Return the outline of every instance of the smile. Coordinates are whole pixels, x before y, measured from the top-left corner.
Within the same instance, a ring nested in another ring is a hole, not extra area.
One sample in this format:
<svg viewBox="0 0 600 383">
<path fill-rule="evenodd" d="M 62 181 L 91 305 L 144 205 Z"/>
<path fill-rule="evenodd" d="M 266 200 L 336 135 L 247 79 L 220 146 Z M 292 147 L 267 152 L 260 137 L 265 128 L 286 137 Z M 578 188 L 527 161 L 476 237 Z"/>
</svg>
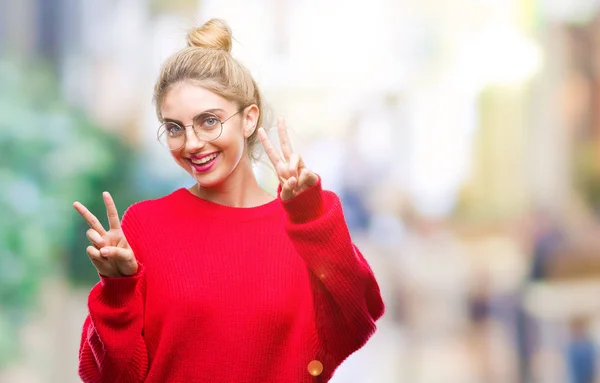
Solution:
<svg viewBox="0 0 600 383">
<path fill-rule="evenodd" d="M 194 164 L 199 165 L 203 165 L 215 159 L 218 155 L 218 153 L 213 153 L 213 154 L 203 157 L 199 159 L 190 159 L 190 161 Z"/>
<path fill-rule="evenodd" d="M 209 171 L 217 161 L 217 160 L 221 152 L 217 152 L 198 158 L 193 158 L 187 159 L 190 161 L 191 165 L 195 172 L 199 173 L 203 173 Z"/>
</svg>

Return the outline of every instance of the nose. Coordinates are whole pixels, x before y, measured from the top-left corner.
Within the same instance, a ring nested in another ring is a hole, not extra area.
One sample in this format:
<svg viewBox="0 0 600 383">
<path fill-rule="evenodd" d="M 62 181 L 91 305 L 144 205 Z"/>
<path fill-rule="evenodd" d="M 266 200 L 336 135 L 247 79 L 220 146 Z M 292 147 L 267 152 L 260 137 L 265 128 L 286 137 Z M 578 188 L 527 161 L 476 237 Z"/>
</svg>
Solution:
<svg viewBox="0 0 600 383">
<path fill-rule="evenodd" d="M 186 130 L 186 135 L 185 150 L 189 153 L 194 153 L 200 150 L 206 145 L 206 141 L 199 139 L 197 135 L 192 127 L 188 127 Z"/>
</svg>

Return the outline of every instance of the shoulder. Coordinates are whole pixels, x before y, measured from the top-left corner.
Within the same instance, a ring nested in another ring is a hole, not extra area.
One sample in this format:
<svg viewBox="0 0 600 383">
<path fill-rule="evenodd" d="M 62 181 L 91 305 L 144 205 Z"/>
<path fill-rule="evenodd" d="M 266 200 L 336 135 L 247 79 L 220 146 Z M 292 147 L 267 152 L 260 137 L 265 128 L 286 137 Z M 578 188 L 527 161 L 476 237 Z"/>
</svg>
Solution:
<svg viewBox="0 0 600 383">
<path fill-rule="evenodd" d="M 122 221 L 125 222 L 129 220 L 134 220 L 143 219 L 146 217 L 150 216 L 154 217 L 169 209 L 182 203 L 184 199 L 184 193 L 187 193 L 186 189 L 180 188 L 165 196 L 152 199 L 149 199 L 136 202 L 127 208 L 123 215 Z"/>
</svg>

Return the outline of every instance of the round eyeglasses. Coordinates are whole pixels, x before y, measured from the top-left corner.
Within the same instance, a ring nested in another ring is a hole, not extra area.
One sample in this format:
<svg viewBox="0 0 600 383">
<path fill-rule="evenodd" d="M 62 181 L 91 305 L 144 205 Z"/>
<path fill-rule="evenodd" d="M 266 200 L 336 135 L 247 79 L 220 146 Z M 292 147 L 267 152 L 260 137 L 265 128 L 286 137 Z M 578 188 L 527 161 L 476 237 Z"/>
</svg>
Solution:
<svg viewBox="0 0 600 383">
<path fill-rule="evenodd" d="M 242 111 L 238 111 L 226 119 L 222 121 L 215 114 L 208 112 L 201 113 L 194 118 L 193 125 L 182 125 L 177 122 L 169 120 L 164 122 L 159 128 L 157 134 L 157 138 L 161 145 L 170 150 L 175 151 L 181 149 L 185 144 L 187 139 L 186 128 L 191 126 L 198 139 L 209 142 L 217 139 L 222 135 L 224 123 Z"/>
</svg>

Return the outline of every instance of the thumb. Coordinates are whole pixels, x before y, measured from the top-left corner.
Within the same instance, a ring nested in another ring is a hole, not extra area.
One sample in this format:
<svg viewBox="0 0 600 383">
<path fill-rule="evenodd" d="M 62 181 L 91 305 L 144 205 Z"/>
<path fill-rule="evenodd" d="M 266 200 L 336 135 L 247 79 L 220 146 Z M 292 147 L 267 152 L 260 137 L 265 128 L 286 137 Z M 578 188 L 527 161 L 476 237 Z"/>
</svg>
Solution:
<svg viewBox="0 0 600 383">
<path fill-rule="evenodd" d="M 119 261 L 130 261 L 135 258 L 132 251 L 130 248 L 126 248 L 113 246 L 106 246 L 100 249 L 102 256 Z"/>
<path fill-rule="evenodd" d="M 320 179 L 318 175 L 315 173 L 311 171 L 309 171 L 309 174 L 306 181 L 308 186 L 313 186 L 318 183 Z"/>
<path fill-rule="evenodd" d="M 290 177 L 290 178 L 283 182 L 280 196 L 282 200 L 287 200 L 291 199 L 294 195 L 294 188 L 297 182 L 296 178 L 294 177 Z"/>
</svg>

